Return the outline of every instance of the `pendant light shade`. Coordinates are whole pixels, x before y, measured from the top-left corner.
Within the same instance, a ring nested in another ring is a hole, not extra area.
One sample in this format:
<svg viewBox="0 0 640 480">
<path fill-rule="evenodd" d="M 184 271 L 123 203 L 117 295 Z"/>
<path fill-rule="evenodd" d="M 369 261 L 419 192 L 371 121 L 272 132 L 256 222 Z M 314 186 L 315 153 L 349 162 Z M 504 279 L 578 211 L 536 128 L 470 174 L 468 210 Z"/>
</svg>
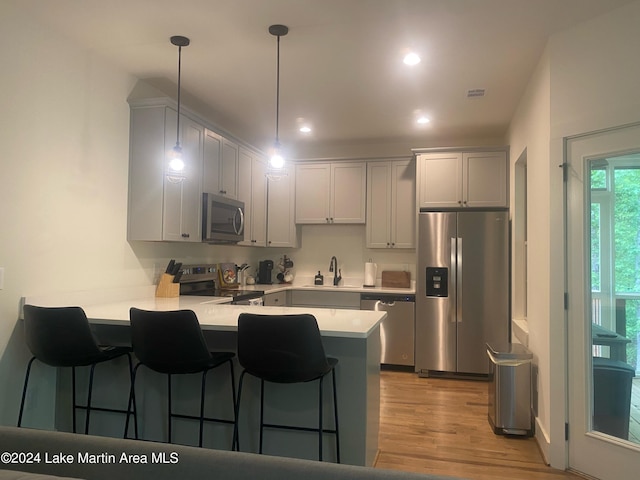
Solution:
<svg viewBox="0 0 640 480">
<path fill-rule="evenodd" d="M 185 165 L 183 159 L 182 148 L 180 145 L 180 121 L 181 99 L 181 55 L 182 47 L 187 47 L 190 43 L 189 38 L 182 36 L 173 36 L 169 39 L 173 45 L 178 47 L 178 68 L 177 91 L 177 115 L 176 138 L 176 143 L 169 155 L 169 170 L 174 173 L 178 173 L 183 171 Z"/>
<path fill-rule="evenodd" d="M 276 102 L 275 140 L 273 148 L 270 158 L 270 166 L 272 170 L 283 170 L 285 162 L 284 157 L 283 157 L 279 140 L 279 109 L 280 87 L 280 37 L 287 35 L 289 30 L 287 26 L 283 25 L 272 25 L 268 28 L 270 34 L 277 37 L 277 51 Z"/>
</svg>

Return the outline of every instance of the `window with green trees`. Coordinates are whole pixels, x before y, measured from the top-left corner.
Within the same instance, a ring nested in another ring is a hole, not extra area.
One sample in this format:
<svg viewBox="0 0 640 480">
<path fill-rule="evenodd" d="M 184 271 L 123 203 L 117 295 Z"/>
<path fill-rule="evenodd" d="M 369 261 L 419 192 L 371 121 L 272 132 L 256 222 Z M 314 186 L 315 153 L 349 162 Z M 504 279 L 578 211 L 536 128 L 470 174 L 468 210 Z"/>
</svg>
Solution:
<svg viewBox="0 0 640 480">
<path fill-rule="evenodd" d="M 591 216 L 590 220 L 591 236 L 591 288 L 594 301 L 594 319 L 602 320 L 602 325 L 629 339 L 626 352 L 626 362 L 640 371 L 638 352 L 640 313 L 640 152 L 603 159 L 591 160 L 590 168 Z"/>
</svg>

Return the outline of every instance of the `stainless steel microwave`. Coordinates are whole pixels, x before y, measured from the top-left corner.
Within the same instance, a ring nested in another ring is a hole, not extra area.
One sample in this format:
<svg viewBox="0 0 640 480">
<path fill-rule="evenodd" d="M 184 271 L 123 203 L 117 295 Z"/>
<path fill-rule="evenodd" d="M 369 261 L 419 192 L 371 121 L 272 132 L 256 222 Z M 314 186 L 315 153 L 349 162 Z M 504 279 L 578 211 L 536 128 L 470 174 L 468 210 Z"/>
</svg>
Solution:
<svg viewBox="0 0 640 480">
<path fill-rule="evenodd" d="M 203 242 L 212 243 L 236 243 L 244 240 L 244 203 L 239 201 L 222 196 L 208 193 L 203 193 Z"/>
</svg>

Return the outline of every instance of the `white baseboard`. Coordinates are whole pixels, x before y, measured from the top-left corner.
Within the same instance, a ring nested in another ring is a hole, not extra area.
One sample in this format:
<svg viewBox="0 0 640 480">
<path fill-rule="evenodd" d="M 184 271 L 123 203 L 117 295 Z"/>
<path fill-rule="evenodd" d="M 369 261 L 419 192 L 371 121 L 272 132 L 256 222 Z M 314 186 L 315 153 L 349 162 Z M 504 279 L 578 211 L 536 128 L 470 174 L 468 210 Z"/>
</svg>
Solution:
<svg viewBox="0 0 640 480">
<path fill-rule="evenodd" d="M 512 327 L 512 341 L 516 341 L 528 348 L 529 344 L 529 331 L 526 319 L 512 319 L 511 325 Z"/>
<path fill-rule="evenodd" d="M 548 436 L 543 428 L 539 422 L 539 420 L 536 416 L 535 421 L 536 426 L 535 431 L 535 438 L 544 461 L 546 465 L 550 465 L 550 442 Z"/>
</svg>

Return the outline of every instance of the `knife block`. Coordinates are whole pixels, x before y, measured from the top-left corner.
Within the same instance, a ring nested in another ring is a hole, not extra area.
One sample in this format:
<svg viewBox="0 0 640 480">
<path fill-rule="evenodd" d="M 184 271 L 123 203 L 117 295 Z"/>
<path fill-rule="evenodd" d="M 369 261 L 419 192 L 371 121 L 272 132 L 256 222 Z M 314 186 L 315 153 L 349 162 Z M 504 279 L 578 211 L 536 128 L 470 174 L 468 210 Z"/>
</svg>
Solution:
<svg viewBox="0 0 640 480">
<path fill-rule="evenodd" d="M 156 297 L 168 298 L 172 298 L 179 297 L 180 293 L 180 283 L 173 283 L 174 276 L 169 274 L 163 273 L 160 278 L 159 282 L 156 289 Z"/>
</svg>

